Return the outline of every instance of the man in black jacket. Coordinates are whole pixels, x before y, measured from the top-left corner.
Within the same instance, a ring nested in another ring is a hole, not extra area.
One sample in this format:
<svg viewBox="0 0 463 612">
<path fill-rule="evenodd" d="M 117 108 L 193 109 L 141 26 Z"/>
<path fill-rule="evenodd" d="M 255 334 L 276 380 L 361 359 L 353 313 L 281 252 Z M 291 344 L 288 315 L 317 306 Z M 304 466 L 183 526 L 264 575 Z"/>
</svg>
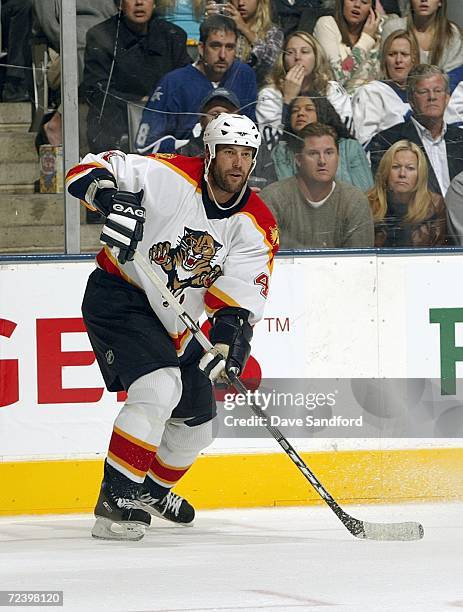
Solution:
<svg viewBox="0 0 463 612">
<path fill-rule="evenodd" d="M 426 64 L 419 64 L 410 72 L 407 82 L 408 99 L 413 111 L 409 119 L 377 134 L 372 140 L 369 146 L 372 168 L 374 175 L 384 153 L 391 145 L 400 140 L 407 140 L 415 143 L 422 149 L 428 162 L 429 177 L 428 186 L 431 191 L 445 196 L 451 181 L 456 175 L 463 171 L 463 130 L 455 125 L 447 125 L 443 118 L 449 99 L 449 83 L 447 75 L 438 67 Z"/>
<path fill-rule="evenodd" d="M 186 49 L 186 33 L 177 26 L 154 16 L 154 0 L 122 0 L 122 12 L 92 28 L 87 35 L 83 87 L 83 92 L 89 107 L 87 123 L 87 135 L 91 153 L 111 149 L 128 150 L 128 138 L 127 101 L 140 102 L 142 106 L 160 78 L 170 71 L 188 64 L 191 60 Z"/>
<path fill-rule="evenodd" d="M 326 15 L 331 15 L 335 13 L 329 4 L 327 9 L 323 0 L 272 0 L 272 11 L 275 16 L 274 20 L 281 28 L 287 37 L 291 32 L 303 30 L 312 33 L 316 22 L 319 17 Z"/>
</svg>

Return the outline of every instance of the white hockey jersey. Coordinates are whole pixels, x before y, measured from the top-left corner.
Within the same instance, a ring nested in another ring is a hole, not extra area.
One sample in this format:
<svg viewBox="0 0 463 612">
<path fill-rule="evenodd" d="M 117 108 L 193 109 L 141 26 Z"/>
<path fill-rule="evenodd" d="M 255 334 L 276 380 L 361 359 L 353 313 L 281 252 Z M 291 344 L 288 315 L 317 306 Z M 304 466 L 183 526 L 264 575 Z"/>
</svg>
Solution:
<svg viewBox="0 0 463 612">
<path fill-rule="evenodd" d="M 94 209 L 93 200 L 98 187 L 111 181 L 117 189 L 134 192 L 144 191 L 143 206 L 147 209 L 143 240 L 138 244 L 138 251 L 148 260 L 169 289 L 182 303 L 186 311 L 197 321 L 205 309 L 209 316 L 221 308 L 238 307 L 250 311 L 249 322 L 253 325 L 262 318 L 275 256 L 278 246 L 278 231 L 276 222 L 268 208 L 256 194 L 247 190 L 241 202 L 229 211 L 222 211 L 210 201 L 206 190 L 202 191 L 204 160 L 169 154 L 143 156 L 111 151 L 97 155 L 90 154 L 68 172 L 66 179 L 67 188 L 71 194 L 81 199 L 89 208 Z M 143 271 L 132 261 L 122 265 L 117 260 L 117 250 L 104 247 L 97 256 L 97 265 L 107 272 L 118 276 L 144 290 L 154 311 L 172 338 L 179 356 L 183 354 L 191 338 L 191 334 L 172 309 L 168 307 Z"/>
<path fill-rule="evenodd" d="M 412 111 L 409 103 L 403 101 L 392 87 L 382 81 L 375 80 L 358 88 L 352 99 L 353 117 L 355 135 L 361 144 L 366 147 L 372 138 L 377 134 L 404 121 Z M 447 124 L 459 123 L 463 121 L 463 82 L 460 82 L 452 93 L 444 117 Z"/>
</svg>

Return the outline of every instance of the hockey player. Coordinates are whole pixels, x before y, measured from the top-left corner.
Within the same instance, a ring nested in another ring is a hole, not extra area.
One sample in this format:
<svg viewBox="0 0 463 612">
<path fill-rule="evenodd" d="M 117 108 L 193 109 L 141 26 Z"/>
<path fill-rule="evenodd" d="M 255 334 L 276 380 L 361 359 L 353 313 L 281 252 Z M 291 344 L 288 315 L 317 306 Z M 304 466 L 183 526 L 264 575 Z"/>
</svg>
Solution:
<svg viewBox="0 0 463 612">
<path fill-rule="evenodd" d="M 189 158 L 171 154 L 142 156 L 111 151 L 97 155 L 89 154 L 67 173 L 68 192 L 84 201 L 88 208 L 99 211 L 107 218 L 100 237 L 105 246 L 97 256 L 97 269 L 90 275 L 82 306 L 85 325 L 108 390 L 127 390 L 127 399 L 115 421 L 107 455 L 100 495 L 95 508 L 96 522 L 91 535 L 103 539 L 136 540 L 142 538 L 153 514 L 183 524 L 192 522 L 195 511 L 187 501 L 170 490 L 193 464 L 198 453 L 212 442 L 212 420 L 216 414 L 211 381 L 226 380 L 231 367 L 241 372 L 249 355 L 253 326 L 263 315 L 274 256 L 278 246 L 278 231 L 274 218 L 262 200 L 248 188 L 247 181 L 255 165 L 260 142 L 259 130 L 248 117 L 223 113 L 209 124 L 204 133 L 205 158 Z M 215 348 L 206 354 L 132 259 L 136 249 L 144 256 L 193 318 L 198 319 L 205 309 L 212 324 L 210 338 Z"/>
</svg>

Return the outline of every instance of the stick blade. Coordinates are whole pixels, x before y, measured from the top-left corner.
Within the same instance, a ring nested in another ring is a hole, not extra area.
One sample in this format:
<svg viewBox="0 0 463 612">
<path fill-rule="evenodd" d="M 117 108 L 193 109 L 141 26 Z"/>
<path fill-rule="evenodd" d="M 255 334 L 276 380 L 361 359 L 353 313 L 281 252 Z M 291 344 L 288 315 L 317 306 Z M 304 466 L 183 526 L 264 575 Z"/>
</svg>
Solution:
<svg viewBox="0 0 463 612">
<path fill-rule="evenodd" d="M 408 541 L 419 540 L 424 537 L 424 531 L 423 527 L 420 523 L 414 522 L 388 523 L 371 523 L 362 521 L 363 530 L 353 534 L 360 539 L 365 539 L 381 541 Z"/>
</svg>

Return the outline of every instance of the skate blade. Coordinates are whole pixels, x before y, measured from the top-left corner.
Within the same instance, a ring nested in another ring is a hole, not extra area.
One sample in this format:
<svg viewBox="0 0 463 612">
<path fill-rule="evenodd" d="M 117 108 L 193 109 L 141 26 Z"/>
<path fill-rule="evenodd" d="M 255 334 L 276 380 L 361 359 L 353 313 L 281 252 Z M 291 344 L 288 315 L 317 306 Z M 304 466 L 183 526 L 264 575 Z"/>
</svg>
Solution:
<svg viewBox="0 0 463 612">
<path fill-rule="evenodd" d="M 131 541 L 139 541 L 144 537 L 146 529 L 146 525 L 134 522 L 115 522 L 103 517 L 97 517 L 91 533 L 93 538 L 108 540 Z"/>
</svg>

